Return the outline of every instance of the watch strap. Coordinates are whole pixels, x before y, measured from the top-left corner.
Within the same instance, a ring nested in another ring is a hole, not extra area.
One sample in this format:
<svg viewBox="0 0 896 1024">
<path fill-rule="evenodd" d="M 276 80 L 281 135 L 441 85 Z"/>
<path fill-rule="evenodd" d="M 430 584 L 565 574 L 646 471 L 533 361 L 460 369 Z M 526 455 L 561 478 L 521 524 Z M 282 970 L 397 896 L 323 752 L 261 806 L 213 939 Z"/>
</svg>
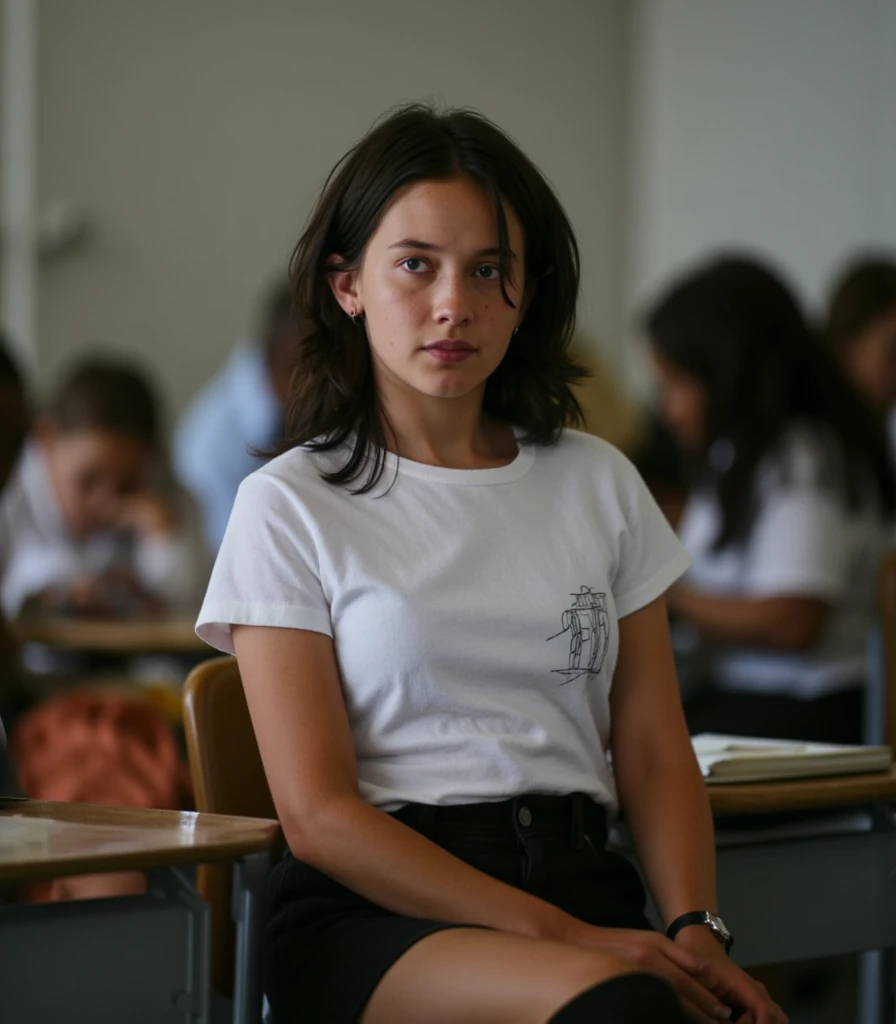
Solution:
<svg viewBox="0 0 896 1024">
<path fill-rule="evenodd" d="M 670 939 L 674 939 L 677 934 L 686 927 L 697 924 L 701 924 L 709 928 L 728 953 L 734 941 L 730 936 L 726 937 L 714 924 L 714 915 L 707 911 L 693 911 L 681 915 L 672 921 L 666 930 L 666 936 Z"/>
</svg>

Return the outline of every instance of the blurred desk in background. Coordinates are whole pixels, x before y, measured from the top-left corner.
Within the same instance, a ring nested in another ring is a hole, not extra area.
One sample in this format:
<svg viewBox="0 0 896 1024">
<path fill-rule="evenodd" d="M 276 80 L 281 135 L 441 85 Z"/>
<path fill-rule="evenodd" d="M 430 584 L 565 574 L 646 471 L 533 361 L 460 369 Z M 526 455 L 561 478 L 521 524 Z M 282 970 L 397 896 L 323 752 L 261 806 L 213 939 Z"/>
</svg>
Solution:
<svg viewBox="0 0 896 1024">
<path fill-rule="evenodd" d="M 223 861 L 237 862 L 233 902 L 237 928 L 235 1020 L 244 1024 L 261 1020 L 262 1001 L 259 962 L 268 859 L 281 834 L 277 821 L 208 814 L 37 801 L 0 799 L 0 886 L 73 875 L 146 869 L 149 887 L 145 894 L 66 902 L 0 906 L 0 987 L 3 993 L 3 1021 L 40 1023 L 59 1020 L 153 1024 L 158 1021 L 208 1022 L 210 1018 L 210 920 L 208 907 L 174 868 L 178 865 Z"/>
<path fill-rule="evenodd" d="M 211 649 L 195 634 L 193 618 L 151 618 L 135 620 L 95 619 L 71 617 L 47 617 L 35 615 L 20 618 L 10 623 L 10 632 L 20 644 L 37 644 L 59 649 L 94 653 L 133 654 L 163 653 L 168 654 L 197 653 L 213 653 Z"/>
<path fill-rule="evenodd" d="M 714 816 L 718 818 L 730 815 L 762 815 L 787 812 L 804 812 L 811 809 L 826 811 L 850 805 L 896 801 L 896 764 L 886 772 L 838 776 L 810 779 L 795 779 L 749 784 L 715 784 L 707 787 Z"/>
<path fill-rule="evenodd" d="M 826 778 L 707 786 L 715 824 L 720 911 L 734 935 L 733 960 L 745 967 L 855 954 L 862 955 L 859 1024 L 893 1024 L 896 973 L 896 769 L 886 772 Z M 634 859 L 630 836 L 624 826 L 615 828 L 611 842 L 616 849 Z M 662 923 L 652 904 L 648 912 L 657 926 Z"/>
<path fill-rule="evenodd" d="M 744 967 L 862 953 L 859 1024 L 893 1024 L 896 971 L 896 766 L 887 772 L 813 779 L 707 786 L 715 822 L 720 910 L 736 939 L 732 957 Z"/>
</svg>

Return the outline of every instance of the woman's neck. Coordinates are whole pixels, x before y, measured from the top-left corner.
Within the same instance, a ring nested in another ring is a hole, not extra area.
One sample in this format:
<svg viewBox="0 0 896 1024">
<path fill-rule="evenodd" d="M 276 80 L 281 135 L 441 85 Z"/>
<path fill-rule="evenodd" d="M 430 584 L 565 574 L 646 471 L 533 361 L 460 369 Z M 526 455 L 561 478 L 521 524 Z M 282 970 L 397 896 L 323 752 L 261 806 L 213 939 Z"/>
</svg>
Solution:
<svg viewBox="0 0 896 1024">
<path fill-rule="evenodd" d="M 452 399 L 436 398 L 421 395 L 415 400 L 384 401 L 386 448 L 401 458 L 429 465 L 458 469 L 484 469 L 509 464 L 517 457 L 517 446 L 511 425 L 488 416 L 482 408 L 482 394 L 475 394 Z"/>
</svg>

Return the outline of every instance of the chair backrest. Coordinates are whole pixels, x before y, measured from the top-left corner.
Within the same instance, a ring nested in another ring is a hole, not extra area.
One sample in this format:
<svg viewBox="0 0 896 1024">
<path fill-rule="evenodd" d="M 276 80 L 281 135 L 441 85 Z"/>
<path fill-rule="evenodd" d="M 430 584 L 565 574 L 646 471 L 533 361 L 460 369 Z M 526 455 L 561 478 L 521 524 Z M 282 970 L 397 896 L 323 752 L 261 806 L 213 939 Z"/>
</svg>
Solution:
<svg viewBox="0 0 896 1024">
<path fill-rule="evenodd" d="M 882 560 L 878 574 L 878 610 L 880 623 L 883 670 L 883 699 L 884 741 L 896 751 L 896 552 L 891 552 Z"/>
<path fill-rule="evenodd" d="M 229 657 L 218 657 L 202 663 L 189 674 L 184 689 L 184 719 L 188 756 L 194 786 L 197 811 L 270 818 L 277 817 L 264 772 L 236 661 Z M 232 889 L 232 871 L 229 865 L 213 864 L 200 866 L 197 873 L 197 891 L 210 904 L 212 916 L 212 975 L 215 986 L 226 995 L 232 994 L 235 936 L 231 913 Z"/>
</svg>

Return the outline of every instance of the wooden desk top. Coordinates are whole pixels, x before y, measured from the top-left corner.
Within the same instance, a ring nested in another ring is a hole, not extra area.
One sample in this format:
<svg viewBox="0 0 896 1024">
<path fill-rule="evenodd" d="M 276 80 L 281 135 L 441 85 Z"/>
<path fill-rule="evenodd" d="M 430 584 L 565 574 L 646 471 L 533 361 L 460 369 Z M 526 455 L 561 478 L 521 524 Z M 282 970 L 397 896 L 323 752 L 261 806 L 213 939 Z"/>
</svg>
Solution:
<svg viewBox="0 0 896 1024">
<path fill-rule="evenodd" d="M 34 616 L 21 617 L 8 625 L 18 643 L 37 643 L 64 649 L 127 654 L 155 653 L 214 652 L 195 634 L 193 618 L 150 618 L 138 620 L 115 620 Z"/>
<path fill-rule="evenodd" d="M 69 875 L 141 869 L 179 864 L 233 860 L 249 854 L 271 849 L 281 836 L 279 822 L 270 820 L 200 813 L 42 801 L 0 800 L 0 882 L 14 883 Z M 4 826 L 15 829 L 15 816 L 48 821 L 45 839 L 34 843 L 8 845 L 3 842 Z"/>
<path fill-rule="evenodd" d="M 896 800 L 896 764 L 888 772 L 746 784 L 714 785 L 707 786 L 714 815 L 749 814 L 760 814 Z"/>
</svg>

